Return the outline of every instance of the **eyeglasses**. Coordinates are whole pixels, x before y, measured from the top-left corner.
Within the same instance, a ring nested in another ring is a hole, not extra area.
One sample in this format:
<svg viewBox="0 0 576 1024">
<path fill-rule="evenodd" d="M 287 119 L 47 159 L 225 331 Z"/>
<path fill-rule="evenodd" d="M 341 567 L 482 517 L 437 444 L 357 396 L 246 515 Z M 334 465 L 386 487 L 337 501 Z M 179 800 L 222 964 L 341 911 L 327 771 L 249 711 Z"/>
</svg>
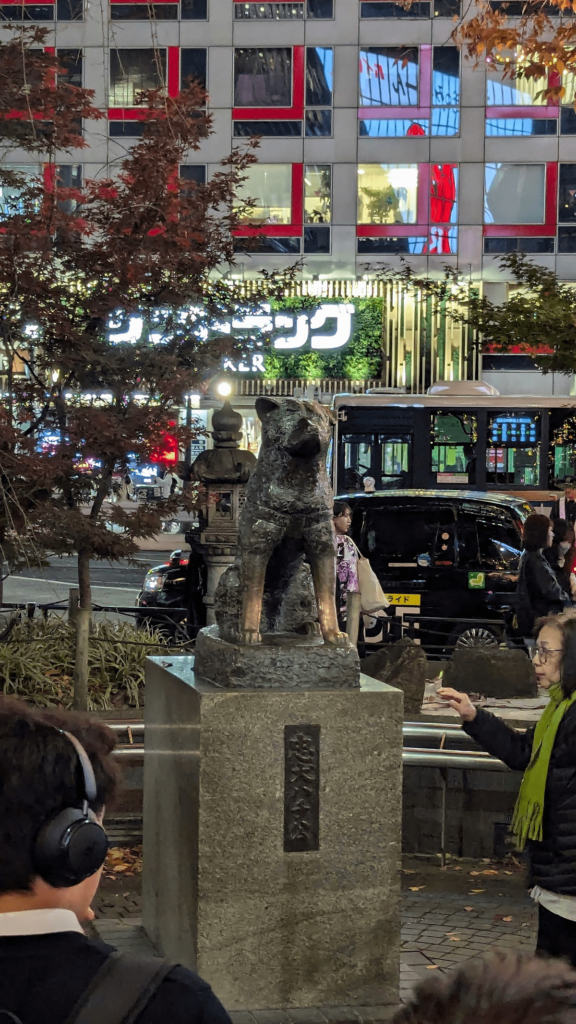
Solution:
<svg viewBox="0 0 576 1024">
<path fill-rule="evenodd" d="M 539 660 L 544 665 L 547 661 L 550 654 L 562 653 L 562 649 L 555 649 L 545 648 L 539 645 L 535 645 L 530 648 L 530 656 L 533 661 L 537 656 Z"/>
</svg>

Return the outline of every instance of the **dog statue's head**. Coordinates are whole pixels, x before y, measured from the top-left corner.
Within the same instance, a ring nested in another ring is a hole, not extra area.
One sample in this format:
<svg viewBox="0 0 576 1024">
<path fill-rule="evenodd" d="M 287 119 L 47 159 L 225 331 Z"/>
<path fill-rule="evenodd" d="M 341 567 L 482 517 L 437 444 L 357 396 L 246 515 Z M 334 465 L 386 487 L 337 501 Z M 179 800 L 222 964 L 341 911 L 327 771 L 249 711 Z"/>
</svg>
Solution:
<svg viewBox="0 0 576 1024">
<path fill-rule="evenodd" d="M 302 401 L 291 398 L 283 400 L 267 397 L 259 397 L 255 404 L 257 413 L 263 425 L 263 439 L 265 444 L 284 450 L 293 458 L 308 460 L 314 459 L 327 451 L 331 436 L 331 429 L 335 419 L 334 413 L 316 402 Z"/>
</svg>

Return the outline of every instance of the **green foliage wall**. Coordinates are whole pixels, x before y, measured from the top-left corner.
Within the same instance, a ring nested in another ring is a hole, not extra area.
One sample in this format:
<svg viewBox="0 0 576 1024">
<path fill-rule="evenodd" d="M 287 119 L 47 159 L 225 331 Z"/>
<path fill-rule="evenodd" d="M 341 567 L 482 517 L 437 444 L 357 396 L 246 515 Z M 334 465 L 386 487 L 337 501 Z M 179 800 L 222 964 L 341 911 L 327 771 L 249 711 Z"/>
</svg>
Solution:
<svg viewBox="0 0 576 1024">
<path fill-rule="evenodd" d="M 341 379 L 377 379 L 381 378 L 382 358 L 382 332 L 383 298 L 354 300 L 353 332 L 351 339 L 343 349 L 331 351 L 313 351 L 308 346 L 291 354 L 282 354 L 270 348 L 265 355 L 265 378 L 270 379 L 287 378 L 312 379 L 334 378 Z M 318 300 L 291 298 L 271 304 L 274 311 L 287 310 L 294 312 L 311 309 L 319 304 Z"/>
</svg>

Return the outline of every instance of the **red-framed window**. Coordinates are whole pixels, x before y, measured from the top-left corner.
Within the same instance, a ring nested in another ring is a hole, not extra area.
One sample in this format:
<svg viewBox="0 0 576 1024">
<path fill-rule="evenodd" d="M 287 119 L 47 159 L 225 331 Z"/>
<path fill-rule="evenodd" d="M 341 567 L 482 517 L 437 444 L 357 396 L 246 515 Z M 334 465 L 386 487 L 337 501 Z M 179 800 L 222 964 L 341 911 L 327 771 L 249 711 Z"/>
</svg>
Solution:
<svg viewBox="0 0 576 1024">
<path fill-rule="evenodd" d="M 485 131 L 486 137 L 511 137 L 548 136 L 557 134 L 561 110 L 558 100 L 540 95 L 544 88 L 558 86 L 560 82 L 560 76 L 554 72 L 550 72 L 546 79 L 531 79 L 527 78 L 505 79 L 501 68 L 494 68 L 492 62 L 487 62 L 488 68 L 486 83 L 486 110 Z M 569 113 L 566 118 L 562 112 L 562 125 L 566 130 L 565 134 L 574 134 L 574 125 L 570 131 L 570 125 L 574 119 Z"/>
<path fill-rule="evenodd" d="M 331 165 L 322 164 L 273 164 L 257 163 L 249 169 L 247 179 L 242 188 L 243 196 L 253 199 L 254 203 L 246 215 L 244 224 L 234 232 L 237 250 L 275 252 L 330 253 L 331 195 Z M 242 239 L 251 241 L 243 245 Z"/>
<path fill-rule="evenodd" d="M 458 49 L 452 46 L 373 46 L 368 44 L 361 47 L 359 53 L 359 133 L 361 137 L 379 138 L 458 135 L 460 127 L 460 57 Z"/>
<path fill-rule="evenodd" d="M 110 71 L 108 116 L 109 122 L 109 135 L 114 136 L 133 136 L 141 133 L 141 123 L 146 117 L 146 110 L 137 104 L 138 92 L 144 89 L 166 88 L 168 96 L 177 96 L 180 90 L 180 47 L 153 48 L 111 48 L 110 53 Z"/>
<path fill-rule="evenodd" d="M 326 136 L 332 135 L 332 110 L 334 63 L 334 47 L 310 46 L 267 46 L 263 47 L 235 47 L 234 54 L 233 132 L 235 137 L 247 137 L 255 135 L 274 137 Z"/>
<path fill-rule="evenodd" d="M 485 164 L 485 201 L 483 234 L 484 238 L 483 247 L 485 255 L 496 255 L 512 251 L 537 254 L 554 253 L 557 226 L 558 164 L 554 162 L 529 163 L 495 162 Z"/>
<path fill-rule="evenodd" d="M 458 164 L 417 164 L 358 164 L 358 222 L 356 230 L 359 253 L 406 252 L 446 255 L 457 253 L 458 193 Z"/>
</svg>

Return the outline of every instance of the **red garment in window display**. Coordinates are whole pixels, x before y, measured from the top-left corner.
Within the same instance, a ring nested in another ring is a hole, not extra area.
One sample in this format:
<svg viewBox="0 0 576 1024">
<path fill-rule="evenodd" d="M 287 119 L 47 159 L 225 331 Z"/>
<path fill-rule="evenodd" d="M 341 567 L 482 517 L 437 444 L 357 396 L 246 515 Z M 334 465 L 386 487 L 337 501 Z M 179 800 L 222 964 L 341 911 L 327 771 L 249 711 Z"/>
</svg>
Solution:
<svg viewBox="0 0 576 1024">
<path fill-rule="evenodd" d="M 457 195 L 455 175 L 455 164 L 437 165 L 432 164 L 431 169 L 430 192 L 430 224 L 449 224 Z"/>
<path fill-rule="evenodd" d="M 411 124 L 407 131 L 407 136 L 415 137 L 416 136 L 425 136 L 426 133 L 422 126 L 416 123 Z"/>
</svg>

